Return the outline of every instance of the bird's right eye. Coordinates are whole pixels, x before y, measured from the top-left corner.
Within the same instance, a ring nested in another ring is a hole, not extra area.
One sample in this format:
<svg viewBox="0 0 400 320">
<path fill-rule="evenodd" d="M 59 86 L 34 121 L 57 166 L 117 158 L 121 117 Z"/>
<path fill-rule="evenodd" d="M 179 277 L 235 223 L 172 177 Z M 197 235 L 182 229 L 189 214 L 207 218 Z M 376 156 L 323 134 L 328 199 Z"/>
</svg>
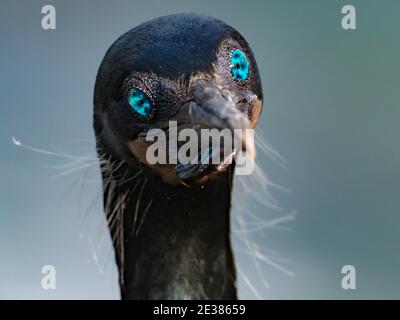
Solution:
<svg viewBox="0 0 400 320">
<path fill-rule="evenodd" d="M 250 71 L 249 62 L 244 52 L 238 49 L 236 49 L 231 52 L 230 67 L 232 76 L 235 81 L 243 81 L 247 80 L 250 74 Z"/>
<path fill-rule="evenodd" d="M 150 98 L 141 90 L 137 88 L 133 88 L 129 91 L 128 100 L 129 104 L 133 112 L 142 119 L 148 120 L 152 118 L 154 114 L 154 106 Z"/>
</svg>

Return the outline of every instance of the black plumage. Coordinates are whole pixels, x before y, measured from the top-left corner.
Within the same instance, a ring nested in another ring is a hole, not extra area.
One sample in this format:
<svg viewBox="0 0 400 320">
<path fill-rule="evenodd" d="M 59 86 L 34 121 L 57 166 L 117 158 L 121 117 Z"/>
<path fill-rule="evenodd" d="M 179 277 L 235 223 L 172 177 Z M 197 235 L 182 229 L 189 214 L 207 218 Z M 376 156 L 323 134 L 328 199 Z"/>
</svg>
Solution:
<svg viewBox="0 0 400 320">
<path fill-rule="evenodd" d="M 124 299 L 236 299 L 235 269 L 230 243 L 230 205 L 234 165 L 219 170 L 214 164 L 202 169 L 188 165 L 149 165 L 144 159 L 143 135 L 152 128 L 164 128 L 167 121 L 172 120 L 197 128 L 254 128 L 261 112 L 263 98 L 260 78 L 253 54 L 246 41 L 236 30 L 219 20 L 207 16 L 192 14 L 179 14 L 163 17 L 144 23 L 122 35 L 108 50 L 100 66 L 96 81 L 94 97 L 94 126 L 103 179 L 104 205 L 115 250 L 120 273 L 121 294 Z M 139 88 L 152 98 L 156 112 L 150 120 L 133 115 L 128 103 L 127 95 L 131 87 Z M 247 81 L 239 82 L 232 79 L 229 62 L 232 49 L 240 49 L 246 54 L 250 65 L 250 74 Z M 188 122 L 188 109 L 192 118 Z"/>
</svg>

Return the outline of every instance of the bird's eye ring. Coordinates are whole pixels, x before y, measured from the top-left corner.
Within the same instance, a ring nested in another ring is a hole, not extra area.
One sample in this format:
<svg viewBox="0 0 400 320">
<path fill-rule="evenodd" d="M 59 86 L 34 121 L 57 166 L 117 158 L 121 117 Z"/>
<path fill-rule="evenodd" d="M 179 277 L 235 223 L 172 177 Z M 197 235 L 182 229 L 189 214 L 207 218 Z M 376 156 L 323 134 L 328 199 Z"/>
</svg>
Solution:
<svg viewBox="0 0 400 320">
<path fill-rule="evenodd" d="M 249 62 L 244 52 L 238 49 L 236 49 L 232 51 L 230 59 L 230 68 L 233 79 L 237 81 L 243 81 L 247 80 L 250 74 L 250 67 Z"/>
<path fill-rule="evenodd" d="M 154 115 L 155 108 L 150 98 L 141 90 L 137 88 L 133 88 L 129 91 L 128 96 L 128 101 L 132 111 L 141 119 L 148 120 L 150 120 Z"/>
</svg>

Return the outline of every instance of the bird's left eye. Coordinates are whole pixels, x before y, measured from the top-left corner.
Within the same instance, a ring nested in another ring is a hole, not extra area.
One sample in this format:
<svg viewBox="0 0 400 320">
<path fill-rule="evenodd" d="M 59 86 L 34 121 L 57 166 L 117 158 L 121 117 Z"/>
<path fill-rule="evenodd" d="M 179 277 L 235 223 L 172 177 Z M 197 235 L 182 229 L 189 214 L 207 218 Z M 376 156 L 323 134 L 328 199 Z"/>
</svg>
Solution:
<svg viewBox="0 0 400 320">
<path fill-rule="evenodd" d="M 137 88 L 132 88 L 129 93 L 128 100 L 132 110 L 140 117 L 146 119 L 148 119 L 152 117 L 154 113 L 154 106 L 150 99 L 144 92 Z"/>
<path fill-rule="evenodd" d="M 249 62 L 244 52 L 238 49 L 236 49 L 232 51 L 231 55 L 230 64 L 230 68 L 233 79 L 239 81 L 244 81 L 248 79 L 250 73 Z"/>
</svg>

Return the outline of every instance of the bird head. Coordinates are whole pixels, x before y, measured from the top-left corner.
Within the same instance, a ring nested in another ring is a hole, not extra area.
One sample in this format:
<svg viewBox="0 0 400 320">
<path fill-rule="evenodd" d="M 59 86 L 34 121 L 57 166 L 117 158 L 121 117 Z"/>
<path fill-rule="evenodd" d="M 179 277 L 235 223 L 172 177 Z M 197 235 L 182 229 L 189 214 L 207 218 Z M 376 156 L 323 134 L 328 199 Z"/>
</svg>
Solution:
<svg viewBox="0 0 400 320">
<path fill-rule="evenodd" d="M 228 143 L 224 138 L 219 141 L 221 159 L 219 163 L 203 163 L 204 149 L 199 148 L 205 143 L 197 141 L 194 148 L 198 153 L 190 156 L 198 161 L 183 162 L 179 160 L 179 148 L 188 141 L 178 141 L 173 145 L 173 133 L 178 136 L 188 129 L 198 134 L 201 141 L 201 129 L 233 132 L 237 130 L 254 129 L 261 113 L 263 97 L 261 82 L 255 58 L 248 44 L 238 31 L 219 20 L 207 16 L 192 14 L 177 14 L 158 18 L 142 24 L 122 35 L 108 50 L 100 66 L 96 80 L 94 99 L 94 124 L 99 152 L 126 163 L 134 169 L 140 168 L 149 174 L 159 176 L 165 183 L 173 185 L 195 183 L 217 175 L 229 167 L 236 151 L 234 145 L 232 153 L 221 152 L 231 146 L 236 137 Z M 153 132 L 165 133 L 166 163 L 154 163 L 148 159 L 149 148 L 157 140 L 150 137 Z M 240 139 L 240 148 L 254 154 L 254 147 L 246 134 L 241 134 Z M 208 150 L 208 155 L 212 155 L 215 149 L 211 146 Z M 177 162 L 170 161 L 173 154 L 178 156 Z"/>
</svg>

